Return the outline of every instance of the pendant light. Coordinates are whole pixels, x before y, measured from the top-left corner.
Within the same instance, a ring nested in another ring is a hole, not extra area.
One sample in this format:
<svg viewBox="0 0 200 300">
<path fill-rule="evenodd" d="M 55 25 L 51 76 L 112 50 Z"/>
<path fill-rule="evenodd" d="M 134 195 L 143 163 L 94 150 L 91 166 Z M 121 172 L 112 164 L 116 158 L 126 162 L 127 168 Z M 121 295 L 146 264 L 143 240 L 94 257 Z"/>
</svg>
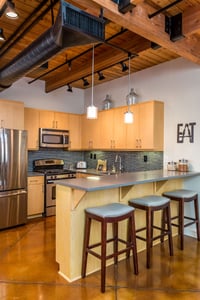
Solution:
<svg viewBox="0 0 200 300">
<path fill-rule="evenodd" d="M 94 93 L 94 45 L 93 43 L 92 58 L 92 87 L 91 94 L 92 92 L 91 99 L 91 105 L 87 107 L 87 119 L 97 119 L 98 112 L 98 108 L 96 106 L 95 107 L 93 103 Z"/>
<path fill-rule="evenodd" d="M 131 93 L 130 88 L 130 55 L 129 58 L 129 68 L 128 83 L 128 89 L 130 92 L 127 96 L 126 98 L 127 102 L 126 100 L 128 106 L 127 109 L 127 110 L 124 114 L 124 123 L 129 124 L 133 123 L 133 114 L 130 110 L 130 103 L 129 99 L 127 99 L 130 95 Z"/>
</svg>

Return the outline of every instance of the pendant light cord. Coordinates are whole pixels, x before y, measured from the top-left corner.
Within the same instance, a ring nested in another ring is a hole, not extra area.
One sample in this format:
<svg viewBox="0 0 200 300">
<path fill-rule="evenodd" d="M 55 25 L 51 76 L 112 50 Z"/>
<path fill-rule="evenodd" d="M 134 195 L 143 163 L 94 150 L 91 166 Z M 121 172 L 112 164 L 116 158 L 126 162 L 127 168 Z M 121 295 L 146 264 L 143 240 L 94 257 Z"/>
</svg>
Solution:
<svg viewBox="0 0 200 300">
<path fill-rule="evenodd" d="M 130 94 L 130 55 L 129 57 L 129 69 L 128 82 L 128 87 L 129 91 L 128 91 Z"/>
<path fill-rule="evenodd" d="M 92 105 L 93 107 L 93 102 L 94 88 L 94 45 L 93 43 L 92 57 L 92 97 L 91 101 L 92 99 L 91 103 L 92 101 Z"/>
</svg>

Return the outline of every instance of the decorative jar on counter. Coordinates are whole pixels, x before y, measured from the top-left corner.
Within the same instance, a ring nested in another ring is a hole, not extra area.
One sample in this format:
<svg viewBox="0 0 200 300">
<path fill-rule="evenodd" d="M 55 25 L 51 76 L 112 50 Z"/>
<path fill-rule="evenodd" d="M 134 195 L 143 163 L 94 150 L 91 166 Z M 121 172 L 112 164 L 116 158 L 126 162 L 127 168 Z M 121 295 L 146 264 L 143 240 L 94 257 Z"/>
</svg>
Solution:
<svg viewBox="0 0 200 300">
<path fill-rule="evenodd" d="M 177 169 L 177 163 L 172 161 L 170 162 L 168 162 L 167 166 L 167 170 L 170 171 L 176 171 Z"/>
<path fill-rule="evenodd" d="M 188 164 L 188 160 L 182 159 L 180 161 L 179 159 L 178 167 L 178 171 L 181 172 L 188 172 L 189 169 Z"/>
</svg>

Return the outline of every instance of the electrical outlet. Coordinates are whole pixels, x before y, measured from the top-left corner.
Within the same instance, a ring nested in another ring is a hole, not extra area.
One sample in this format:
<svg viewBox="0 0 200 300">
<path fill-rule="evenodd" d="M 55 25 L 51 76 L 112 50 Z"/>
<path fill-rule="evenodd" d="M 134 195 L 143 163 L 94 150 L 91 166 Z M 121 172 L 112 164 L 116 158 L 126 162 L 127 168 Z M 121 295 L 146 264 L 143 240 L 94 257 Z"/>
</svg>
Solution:
<svg viewBox="0 0 200 300">
<path fill-rule="evenodd" d="M 144 162 L 147 162 L 148 160 L 148 156 L 146 155 L 144 155 Z"/>
<path fill-rule="evenodd" d="M 96 154 L 95 155 L 94 153 L 93 158 L 96 159 Z"/>
<path fill-rule="evenodd" d="M 94 158 L 93 157 L 93 154 L 91 152 L 90 154 L 90 159 Z"/>
</svg>

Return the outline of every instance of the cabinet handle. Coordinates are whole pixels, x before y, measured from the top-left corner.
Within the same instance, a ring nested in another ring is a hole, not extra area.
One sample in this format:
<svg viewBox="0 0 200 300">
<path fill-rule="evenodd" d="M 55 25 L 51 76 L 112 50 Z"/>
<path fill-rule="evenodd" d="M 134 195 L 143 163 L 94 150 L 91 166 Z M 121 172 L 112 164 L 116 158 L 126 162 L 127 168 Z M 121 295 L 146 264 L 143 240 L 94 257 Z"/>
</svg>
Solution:
<svg viewBox="0 0 200 300">
<path fill-rule="evenodd" d="M 55 127 L 57 130 L 58 126 L 58 121 L 55 121 Z"/>
</svg>

